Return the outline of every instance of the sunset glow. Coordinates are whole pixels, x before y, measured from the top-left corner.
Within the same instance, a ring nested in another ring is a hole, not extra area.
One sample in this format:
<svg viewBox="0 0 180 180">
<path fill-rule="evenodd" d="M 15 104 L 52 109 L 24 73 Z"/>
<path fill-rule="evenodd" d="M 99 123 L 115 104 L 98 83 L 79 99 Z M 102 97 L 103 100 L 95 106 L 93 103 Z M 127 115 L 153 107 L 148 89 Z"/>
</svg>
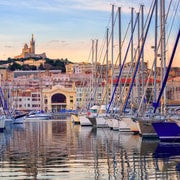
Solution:
<svg viewBox="0 0 180 180">
<path fill-rule="evenodd" d="M 21 53 L 21 50 L 25 43 L 29 43 L 32 34 L 33 34 L 36 42 L 36 53 L 40 53 L 45 52 L 49 58 L 66 58 L 74 62 L 91 61 L 88 59 L 91 46 L 91 39 L 99 39 L 99 50 L 101 47 L 106 29 L 106 28 L 111 26 L 110 22 L 111 12 L 111 5 L 115 3 L 115 7 L 122 7 L 122 15 L 123 17 L 122 22 L 124 26 L 123 33 L 125 33 L 130 17 L 131 7 L 135 7 L 135 12 L 139 11 L 139 6 L 144 3 L 145 7 L 145 14 L 147 15 L 152 1 L 142 0 L 135 1 L 131 0 L 127 1 L 123 0 L 115 0 L 117 1 L 109 0 L 71 0 L 67 1 L 55 0 L 40 0 L 36 1 L 32 0 L 15 0 L 11 1 L 1 0 L 0 5 L 1 14 L 0 19 L 1 23 L 0 38 L 0 59 L 4 60 L 9 57 L 13 58 Z M 179 12 L 177 12 L 173 27 L 173 31 L 167 47 L 167 60 L 171 53 L 172 48 L 177 30 L 180 26 L 178 19 L 180 16 Z M 179 60 L 180 54 L 180 50 L 178 45 L 173 66 L 180 66 Z M 171 20 L 173 16 L 173 12 L 179 0 L 174 0 L 169 15 Z M 151 61 L 153 59 L 151 50 L 146 52 L 147 60 Z M 153 45 L 153 41 L 150 37 L 147 44 L 147 50 Z M 169 4 L 171 0 L 166 0 L 166 9 Z M 167 32 L 170 31 L 170 27 L 167 23 Z M 117 32 L 116 31 L 115 37 L 117 41 Z M 151 37 L 155 31 L 151 31 Z M 118 53 L 114 56 L 117 57 Z"/>
</svg>

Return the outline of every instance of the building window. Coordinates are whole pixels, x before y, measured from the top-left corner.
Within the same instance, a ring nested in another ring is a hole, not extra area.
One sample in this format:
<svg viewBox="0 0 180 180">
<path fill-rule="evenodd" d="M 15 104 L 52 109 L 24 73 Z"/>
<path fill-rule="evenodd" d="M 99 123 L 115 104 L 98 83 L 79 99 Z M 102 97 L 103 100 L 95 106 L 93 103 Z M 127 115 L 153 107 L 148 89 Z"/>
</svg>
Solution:
<svg viewBox="0 0 180 180">
<path fill-rule="evenodd" d="M 40 94 L 32 94 L 32 97 L 40 97 Z"/>
<path fill-rule="evenodd" d="M 32 107 L 40 107 L 40 105 L 38 104 L 33 104 Z"/>
<path fill-rule="evenodd" d="M 40 101 L 40 98 L 32 98 L 32 101 Z"/>
</svg>

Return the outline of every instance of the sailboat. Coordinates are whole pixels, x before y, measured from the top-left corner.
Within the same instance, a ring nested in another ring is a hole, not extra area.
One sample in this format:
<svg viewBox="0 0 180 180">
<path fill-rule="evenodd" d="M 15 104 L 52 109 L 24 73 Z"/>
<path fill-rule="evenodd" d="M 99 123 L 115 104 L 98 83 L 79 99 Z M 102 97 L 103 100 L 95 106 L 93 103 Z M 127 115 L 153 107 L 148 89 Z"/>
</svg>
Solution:
<svg viewBox="0 0 180 180">
<path fill-rule="evenodd" d="M 24 122 L 25 118 L 28 114 L 29 113 L 21 113 L 17 112 L 13 117 L 14 117 L 14 124 L 22 124 Z"/>
<path fill-rule="evenodd" d="M 161 83 L 162 87 L 160 90 L 160 92 L 157 103 L 156 100 L 156 88 L 157 90 L 156 83 L 156 63 L 158 51 L 158 48 L 161 47 L 161 82 L 162 82 L 164 77 L 167 76 L 166 68 L 166 64 L 165 59 L 166 61 L 166 56 L 165 51 L 166 53 L 165 32 L 165 25 L 167 22 L 167 14 L 165 17 L 165 5 L 163 0 L 160 1 L 161 4 L 160 9 L 161 7 L 160 14 L 160 18 L 161 25 L 160 23 L 161 28 L 159 44 L 157 46 L 157 25 L 158 27 L 157 20 L 158 11 L 157 4 L 158 6 L 158 1 L 156 1 L 155 18 L 155 40 L 154 49 L 155 55 L 153 64 L 154 68 L 154 94 L 154 101 L 153 106 L 152 106 L 150 111 L 148 112 L 143 113 L 143 116 L 139 117 L 136 118 L 138 119 L 137 121 L 139 128 L 139 133 L 144 137 L 157 137 L 157 134 L 153 126 L 152 127 L 152 123 L 156 123 L 163 122 L 167 120 L 166 107 L 166 97 L 165 92 L 163 99 L 161 99 L 162 93 L 166 85 L 166 82 Z M 160 103 L 160 98 L 162 101 L 161 105 Z M 158 109 L 159 112 L 155 111 Z M 144 97 L 141 99 L 144 100 Z M 155 106 L 155 110 L 153 110 L 154 108 Z"/>
<path fill-rule="evenodd" d="M 113 77 L 114 63 L 113 65 L 114 55 L 113 49 L 114 43 L 114 27 L 115 23 L 114 16 L 114 5 L 112 5 L 112 9 L 111 18 L 112 18 L 111 25 L 112 30 L 111 31 L 111 37 L 109 37 L 109 28 L 107 28 L 106 35 L 106 45 L 104 61 L 106 58 L 106 69 L 105 73 L 106 77 L 105 76 L 106 81 L 105 86 L 102 90 L 103 91 L 103 95 L 101 95 L 101 101 L 97 104 L 101 104 L 97 106 L 96 107 L 94 110 L 98 111 L 97 112 L 95 116 L 95 113 L 94 116 L 88 117 L 94 127 L 99 128 L 108 128 L 109 126 L 109 121 L 108 116 L 106 112 L 108 104 L 109 98 L 109 89 L 112 93 L 113 85 Z M 111 68 L 109 68 L 109 64 L 108 60 L 109 56 L 109 44 L 111 40 L 111 43 L 112 46 L 111 51 L 112 49 L 111 55 L 112 60 L 111 61 Z M 109 72 L 111 72 L 111 85 L 109 88 Z M 103 70 L 102 68 L 100 73 L 103 78 Z M 98 76 L 98 80 L 100 79 Z M 97 82 L 96 84 L 98 84 Z M 96 51 L 97 53 L 97 50 Z"/>
<path fill-rule="evenodd" d="M 76 116 L 75 118 L 72 114 L 71 117 L 72 119 L 73 117 L 75 122 L 75 119 L 77 123 L 79 120 L 80 125 L 83 126 L 96 126 L 96 117 L 99 110 L 100 106 L 95 104 L 94 105 L 90 104 L 92 103 L 91 101 L 91 97 L 90 100 L 88 104 L 89 105 L 86 105 L 82 106 L 80 111 L 79 111 L 77 115 L 74 116 Z M 86 93 L 87 97 L 89 95 L 91 95 L 91 93 L 94 93 L 92 92 L 90 92 L 90 94 L 87 94 L 87 91 Z"/>
<path fill-rule="evenodd" d="M 122 112 L 125 112 L 125 111 L 127 107 L 129 102 L 130 105 L 133 104 L 134 98 L 132 93 L 133 93 L 132 91 L 134 87 L 135 79 L 139 69 L 140 65 L 141 56 L 142 56 L 144 49 L 145 44 L 147 37 L 147 36 L 152 19 L 153 13 L 155 8 L 156 2 L 154 2 L 147 22 L 148 22 L 145 29 L 145 34 L 141 36 L 142 42 L 141 48 L 139 49 L 137 48 L 139 52 L 138 51 L 138 56 L 137 61 L 133 64 L 135 65 L 134 68 L 130 84 L 124 101 L 123 105 L 121 109 Z M 125 127 L 126 129 L 124 130 L 131 132 L 138 133 L 139 131 L 138 125 L 136 121 L 134 121 L 134 117 L 136 117 L 136 113 L 132 112 L 132 110 L 131 109 L 130 113 L 123 114 L 125 115 L 119 118 L 121 118 L 121 123 L 119 129 L 121 128 L 121 124 L 123 125 L 122 128 L 123 131 L 124 129 L 124 125 L 125 123 L 127 127 Z M 135 58 L 136 56 L 136 52 L 134 56 Z M 139 14 L 137 17 L 137 21 L 138 19 Z M 131 102 L 128 101 L 131 99 Z"/>
<path fill-rule="evenodd" d="M 1 120 L 0 125 L 1 123 L 0 127 L 2 131 L 5 127 L 8 127 L 13 123 L 14 119 L 12 116 L 11 112 L 9 110 L 8 104 L 5 98 L 4 93 L 1 87 L 0 88 L 0 104 L 1 110 L 0 115 L 1 113 L 0 118 L 0 122 Z"/>
<path fill-rule="evenodd" d="M 133 123 L 130 118 L 130 122 L 129 124 L 129 119 L 126 118 L 128 117 L 123 115 L 125 115 L 125 113 L 122 115 L 119 114 L 120 112 L 118 114 L 118 115 L 111 116 L 110 115 L 109 120 L 111 123 L 111 128 L 114 130 L 118 130 L 124 132 L 130 132 L 134 131 L 134 127 Z M 121 78 L 123 69 L 124 69 L 125 64 L 128 54 L 129 49 L 131 44 L 132 44 L 133 36 L 137 23 L 138 23 L 139 14 L 138 12 L 134 25 L 132 22 L 132 30 L 130 38 L 127 49 L 126 50 L 124 58 L 122 64 L 120 65 L 120 69 L 118 77 L 115 85 L 114 90 L 111 97 L 110 103 L 108 107 L 107 112 L 109 112 L 110 108 L 111 105 L 114 104 L 114 97 L 118 95 L 116 93 L 118 86 L 119 82 Z M 121 91 L 121 98 L 122 100 L 124 93 L 125 92 Z M 129 70 L 128 77 L 130 72 L 130 71 L 133 66 L 133 62 L 131 65 L 132 66 Z M 125 82 L 123 90 L 125 89 L 125 87 L 126 83 Z M 134 57 L 132 57 L 133 59 L 134 61 Z M 133 20 L 130 21 L 133 22 Z M 136 127 L 136 122 L 135 125 Z M 130 127 L 132 127 L 133 125 L 133 128 Z M 118 105 L 120 105 L 119 103 Z M 116 107 L 115 108 L 116 110 Z"/>
<path fill-rule="evenodd" d="M 83 100 L 88 97 L 88 103 L 82 101 L 82 102 L 79 108 L 80 108 L 79 113 L 75 115 L 71 115 L 71 118 L 74 123 L 77 123 L 81 125 L 82 126 L 96 126 L 96 121 L 95 116 L 96 118 L 99 109 L 99 105 L 97 105 L 94 99 L 95 99 L 96 89 L 98 87 L 94 87 L 95 85 L 94 79 L 96 79 L 96 64 L 94 64 L 94 52 L 97 56 L 97 49 L 98 40 L 96 40 L 96 51 L 94 51 L 94 40 L 92 40 L 92 50 L 91 48 L 92 54 L 92 67 L 91 72 L 92 70 L 92 76 L 90 80 L 90 87 L 87 88 L 91 90 L 90 91 L 89 93 L 87 89 L 83 92 L 83 95 L 82 100 Z M 84 82 L 82 85 L 85 86 Z M 96 56 L 96 60 L 97 58 Z"/>
<path fill-rule="evenodd" d="M 82 126 L 92 126 L 92 124 L 87 117 L 87 109 L 86 105 L 87 106 L 85 102 L 84 104 L 84 98 L 89 95 L 89 92 L 85 90 L 83 93 L 81 104 L 79 105 L 78 110 L 76 113 L 71 114 L 71 121 L 75 124 L 80 124 Z M 84 81 L 82 85 L 83 87 L 85 86 Z"/>
<path fill-rule="evenodd" d="M 159 139 L 162 141 L 169 141 L 176 142 L 176 141 L 180 142 L 180 120 L 175 120 L 177 121 L 168 120 L 170 121 L 157 122 L 153 122 L 152 124 L 157 134 Z M 158 98 L 157 103 L 159 103 L 161 97 L 165 87 L 168 77 L 173 60 L 176 50 L 180 36 L 180 29 L 179 29 L 175 43 L 172 53 L 171 57 L 167 70 L 166 75 L 163 82 L 160 94 Z M 156 112 L 157 106 L 155 106 L 154 111 L 155 112 Z"/>
<path fill-rule="evenodd" d="M 45 112 L 42 110 L 40 111 L 33 111 L 28 114 L 24 117 L 24 120 L 25 122 L 35 120 L 35 121 L 38 120 L 48 120 L 52 119 L 52 114 L 50 113 Z"/>
</svg>

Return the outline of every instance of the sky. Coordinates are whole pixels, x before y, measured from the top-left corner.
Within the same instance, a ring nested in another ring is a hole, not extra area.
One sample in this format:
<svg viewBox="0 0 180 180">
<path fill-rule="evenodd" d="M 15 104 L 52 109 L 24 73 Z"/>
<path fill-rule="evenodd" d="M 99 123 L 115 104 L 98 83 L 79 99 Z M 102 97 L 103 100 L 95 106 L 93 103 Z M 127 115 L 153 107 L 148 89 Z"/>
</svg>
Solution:
<svg viewBox="0 0 180 180">
<path fill-rule="evenodd" d="M 152 1 L 148 0 L 73 0 L 0 0 L 0 20 L 1 24 L 0 33 L 0 59 L 4 60 L 10 57 L 12 58 L 20 54 L 25 43 L 29 44 L 33 33 L 36 44 L 36 53 L 46 53 L 47 57 L 56 59 L 57 58 L 66 58 L 73 62 L 90 61 L 89 55 L 91 48 L 92 39 L 98 39 L 98 48 L 101 49 L 104 41 L 106 30 L 107 28 L 111 28 L 111 14 L 112 4 L 115 4 L 115 12 L 117 11 L 117 7 L 122 7 L 122 29 L 123 27 L 122 35 L 124 38 L 127 27 L 130 21 L 131 8 L 134 7 L 135 14 L 139 11 L 139 7 L 142 3 L 145 8 L 145 13 L 147 16 Z M 180 13 L 178 11 L 175 17 L 174 25 L 172 29 L 174 30 L 170 38 L 172 42 L 168 42 L 168 50 L 169 54 L 178 29 L 180 26 Z M 179 0 L 173 0 L 169 17 L 170 22 Z M 149 48 L 153 45 L 152 37 L 154 31 L 152 30 L 146 47 Z M 117 47 L 118 31 L 116 25 L 115 28 L 115 40 L 114 51 Z M 180 50 L 177 50 L 174 64 L 180 66 L 178 62 L 180 55 Z M 148 50 L 147 57 L 148 61 L 152 61 L 152 50 Z M 166 8 L 171 0 L 165 0 Z M 125 40 L 124 51 L 128 42 L 128 38 Z M 116 52 L 115 59 L 117 54 Z"/>
</svg>

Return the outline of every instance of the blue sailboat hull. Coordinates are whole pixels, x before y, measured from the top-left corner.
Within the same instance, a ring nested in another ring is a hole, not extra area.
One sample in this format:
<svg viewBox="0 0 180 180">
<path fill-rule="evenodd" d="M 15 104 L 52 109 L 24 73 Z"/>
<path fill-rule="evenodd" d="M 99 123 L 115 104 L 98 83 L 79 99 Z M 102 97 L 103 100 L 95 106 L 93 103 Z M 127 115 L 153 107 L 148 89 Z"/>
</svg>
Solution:
<svg viewBox="0 0 180 180">
<path fill-rule="evenodd" d="M 156 122 L 152 123 L 153 126 L 158 136 L 158 137 L 161 141 L 165 141 L 180 142 L 180 128 L 176 122 Z"/>
</svg>

